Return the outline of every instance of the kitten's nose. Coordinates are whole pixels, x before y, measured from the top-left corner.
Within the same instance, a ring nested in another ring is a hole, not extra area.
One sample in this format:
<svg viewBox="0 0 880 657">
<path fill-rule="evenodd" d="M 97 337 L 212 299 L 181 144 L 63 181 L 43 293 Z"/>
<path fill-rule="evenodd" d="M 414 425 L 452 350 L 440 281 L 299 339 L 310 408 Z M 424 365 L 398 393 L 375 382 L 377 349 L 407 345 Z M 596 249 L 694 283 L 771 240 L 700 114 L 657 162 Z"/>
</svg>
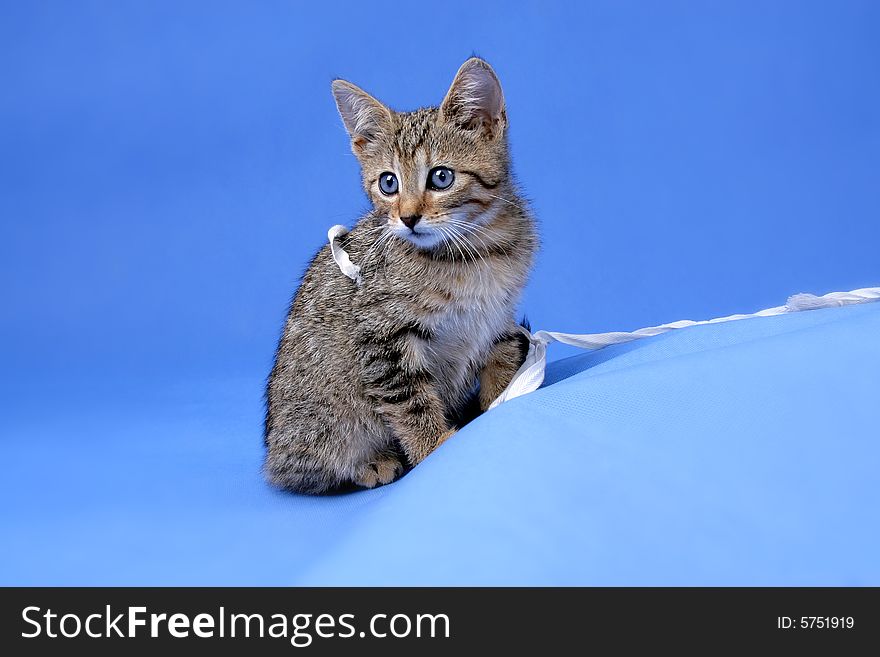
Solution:
<svg viewBox="0 0 880 657">
<path fill-rule="evenodd" d="M 401 217 L 401 220 L 406 226 L 412 230 L 415 226 L 421 219 L 421 215 L 409 215 L 411 216 Z"/>
</svg>

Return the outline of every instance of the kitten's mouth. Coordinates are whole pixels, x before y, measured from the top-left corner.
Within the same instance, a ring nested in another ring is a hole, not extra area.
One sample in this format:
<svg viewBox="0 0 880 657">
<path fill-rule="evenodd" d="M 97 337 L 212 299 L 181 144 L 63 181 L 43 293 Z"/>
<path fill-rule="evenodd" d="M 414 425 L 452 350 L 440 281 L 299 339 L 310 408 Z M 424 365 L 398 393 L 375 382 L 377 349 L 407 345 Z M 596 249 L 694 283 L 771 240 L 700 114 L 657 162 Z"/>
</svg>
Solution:
<svg viewBox="0 0 880 657">
<path fill-rule="evenodd" d="M 444 237 L 440 232 L 429 228 L 428 230 L 416 228 L 414 229 L 407 229 L 403 231 L 400 230 L 396 231 L 398 236 L 408 241 L 416 247 L 424 249 L 429 249 L 438 245 L 443 241 Z"/>
</svg>

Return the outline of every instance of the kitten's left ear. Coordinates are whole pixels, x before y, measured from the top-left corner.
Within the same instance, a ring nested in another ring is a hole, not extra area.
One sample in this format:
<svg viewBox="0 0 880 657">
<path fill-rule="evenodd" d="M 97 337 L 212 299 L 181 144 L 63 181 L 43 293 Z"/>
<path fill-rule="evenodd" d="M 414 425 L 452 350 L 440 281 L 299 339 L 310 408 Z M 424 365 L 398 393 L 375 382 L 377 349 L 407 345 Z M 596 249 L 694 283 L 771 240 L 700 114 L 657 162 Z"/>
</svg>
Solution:
<svg viewBox="0 0 880 657">
<path fill-rule="evenodd" d="M 494 138 L 503 134 L 507 121 L 503 94 L 500 83 L 492 67 L 480 58 L 472 57 L 461 66 L 441 106 L 441 113 L 444 118 L 454 121 L 467 128 L 482 128 L 487 136 Z"/>
</svg>

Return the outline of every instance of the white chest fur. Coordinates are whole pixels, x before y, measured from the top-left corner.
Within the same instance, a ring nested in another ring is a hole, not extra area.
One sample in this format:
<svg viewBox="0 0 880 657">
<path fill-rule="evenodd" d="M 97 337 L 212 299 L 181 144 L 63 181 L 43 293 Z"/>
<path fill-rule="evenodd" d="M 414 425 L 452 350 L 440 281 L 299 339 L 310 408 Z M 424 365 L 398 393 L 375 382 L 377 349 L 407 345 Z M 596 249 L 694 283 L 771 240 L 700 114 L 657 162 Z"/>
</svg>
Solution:
<svg viewBox="0 0 880 657">
<path fill-rule="evenodd" d="M 505 263 L 484 263 L 464 267 L 454 274 L 445 286 L 453 297 L 445 307 L 430 318 L 432 340 L 422 344 L 423 354 L 438 380 L 446 387 L 448 395 L 455 397 L 469 389 L 475 369 L 485 360 L 495 341 L 510 326 L 522 281 Z"/>
</svg>

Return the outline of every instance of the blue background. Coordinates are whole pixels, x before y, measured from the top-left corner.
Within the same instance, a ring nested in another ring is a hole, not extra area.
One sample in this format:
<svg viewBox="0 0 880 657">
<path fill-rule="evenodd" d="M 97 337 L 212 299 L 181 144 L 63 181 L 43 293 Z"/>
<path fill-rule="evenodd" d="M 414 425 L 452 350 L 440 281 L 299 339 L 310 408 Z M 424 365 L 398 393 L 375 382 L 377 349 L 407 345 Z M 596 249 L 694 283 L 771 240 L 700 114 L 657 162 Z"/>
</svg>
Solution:
<svg viewBox="0 0 880 657">
<path fill-rule="evenodd" d="M 192 441 L 209 436 L 216 447 L 203 494 L 224 482 L 224 450 L 246 442 L 258 481 L 262 387 L 290 297 L 305 265 L 334 223 L 352 223 L 365 208 L 357 167 L 328 89 L 332 77 L 348 78 L 399 110 L 439 103 L 459 64 L 474 51 L 494 64 L 506 92 L 516 173 L 540 220 L 544 248 L 521 307 L 536 328 L 575 332 L 627 330 L 684 318 L 701 319 L 782 304 L 791 292 L 844 290 L 878 284 L 877 224 L 880 201 L 880 5 L 872 2 L 694 2 L 478 3 L 341 3 L 4 2 L 0 11 L 0 363 L 0 432 L 10 464 L 39 481 L 40 502 L 79 508 L 86 493 L 106 502 L 127 486 L 163 497 L 148 468 L 158 460 L 185 478 Z M 93 454 L 113 455 L 122 445 L 137 446 L 126 471 L 103 476 Z M 9 494 L 3 497 L 8 519 L 17 513 Z"/>
</svg>

